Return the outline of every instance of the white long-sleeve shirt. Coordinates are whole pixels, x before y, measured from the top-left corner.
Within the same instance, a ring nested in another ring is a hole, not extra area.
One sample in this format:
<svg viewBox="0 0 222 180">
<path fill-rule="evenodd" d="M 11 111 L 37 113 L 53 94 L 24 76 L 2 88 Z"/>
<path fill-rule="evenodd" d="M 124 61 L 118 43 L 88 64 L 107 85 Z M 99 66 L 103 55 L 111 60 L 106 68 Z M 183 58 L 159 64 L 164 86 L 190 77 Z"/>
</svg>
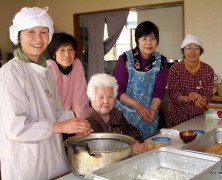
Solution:
<svg viewBox="0 0 222 180">
<path fill-rule="evenodd" d="M 0 70 L 0 148 L 1 170 L 3 180 L 19 179 L 30 180 L 35 179 L 44 180 L 52 178 L 68 171 L 69 171 L 61 135 L 59 134 L 52 134 L 52 123 L 65 120 L 74 116 L 72 112 L 65 112 L 62 107 L 56 88 L 56 85 L 53 73 L 51 69 L 45 68 L 33 63 L 26 63 L 15 58 L 4 65 Z"/>
</svg>

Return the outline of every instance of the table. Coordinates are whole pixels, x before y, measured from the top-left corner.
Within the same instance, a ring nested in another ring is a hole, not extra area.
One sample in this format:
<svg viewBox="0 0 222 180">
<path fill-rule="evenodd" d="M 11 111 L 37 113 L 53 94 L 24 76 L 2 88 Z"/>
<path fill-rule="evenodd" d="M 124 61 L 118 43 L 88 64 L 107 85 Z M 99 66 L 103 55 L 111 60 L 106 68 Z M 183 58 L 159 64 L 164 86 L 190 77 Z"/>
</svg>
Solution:
<svg viewBox="0 0 222 180">
<path fill-rule="evenodd" d="M 207 128 L 204 118 L 204 115 L 201 115 L 197 116 L 176 126 L 175 126 L 170 129 L 174 129 L 180 131 L 185 131 L 193 129 L 197 129 L 202 130 L 206 132 L 212 129 L 213 129 L 213 127 Z M 167 146 L 172 147 L 178 149 L 185 145 L 181 139 L 179 138 L 173 138 L 169 136 L 168 137 L 172 139 L 171 140 L 167 145 Z M 146 140 L 145 141 L 145 142 L 150 141 L 150 139 L 153 137 L 162 136 L 164 135 L 158 134 L 156 135 L 151 137 Z"/>
<path fill-rule="evenodd" d="M 179 131 L 184 131 L 194 129 L 198 129 L 207 132 L 217 127 L 222 127 L 222 122 L 221 125 L 218 125 L 219 120 L 208 120 L 206 121 L 204 117 L 204 114 L 202 114 L 191 119 L 176 126 L 172 127 L 172 129 L 175 129 Z M 172 147 L 177 149 L 181 149 L 181 147 L 185 145 L 181 139 L 179 138 L 174 138 L 170 137 L 171 139 L 171 141 L 167 145 L 168 147 Z M 84 178 L 78 177 L 72 173 L 67 174 L 57 179 L 60 180 L 70 180 L 75 179 L 84 180 Z M 145 140 L 145 142 L 149 141 L 152 137 L 161 136 L 162 136 L 161 134 L 157 134 L 157 135 L 151 137 Z"/>
</svg>

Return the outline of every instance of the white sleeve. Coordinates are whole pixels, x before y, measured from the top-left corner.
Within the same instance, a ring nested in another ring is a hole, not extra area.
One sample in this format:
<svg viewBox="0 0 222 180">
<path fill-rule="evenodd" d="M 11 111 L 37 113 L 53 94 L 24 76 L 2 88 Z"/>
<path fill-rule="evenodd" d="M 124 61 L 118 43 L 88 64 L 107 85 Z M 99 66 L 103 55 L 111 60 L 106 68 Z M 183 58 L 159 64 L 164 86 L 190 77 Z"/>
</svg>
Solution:
<svg viewBox="0 0 222 180">
<path fill-rule="evenodd" d="M 4 73 L 1 73 L 0 80 L 1 105 L 0 112 L 0 117 L 6 132 L 8 138 L 17 141 L 38 141 L 49 137 L 52 133 L 52 122 L 45 120 L 30 119 L 31 115 L 30 116 L 31 108 L 30 103 L 25 91 L 22 87 L 24 84 L 19 84 L 19 75 L 15 76 L 7 71 L 4 71 Z"/>
<path fill-rule="evenodd" d="M 27 82 L 23 75 L 26 70 L 21 68 L 11 68 L 1 68 L 0 72 L 0 103 L 1 101 L 0 110 L 0 117 L 3 124 L 4 130 L 8 138 L 15 141 L 21 141 L 25 142 L 28 141 L 40 141 L 46 139 L 52 135 L 52 127 L 54 122 L 59 120 L 69 119 L 72 115 L 65 113 L 63 109 L 58 110 L 58 114 L 54 113 L 54 109 L 50 110 L 50 105 L 44 105 L 49 102 L 43 98 L 41 92 L 34 93 L 30 93 L 35 85 L 30 85 L 31 83 L 35 84 L 36 82 Z M 35 97 L 39 95 L 41 97 Z M 43 102 L 37 102 L 41 100 Z M 35 96 L 34 98 L 30 96 Z"/>
</svg>

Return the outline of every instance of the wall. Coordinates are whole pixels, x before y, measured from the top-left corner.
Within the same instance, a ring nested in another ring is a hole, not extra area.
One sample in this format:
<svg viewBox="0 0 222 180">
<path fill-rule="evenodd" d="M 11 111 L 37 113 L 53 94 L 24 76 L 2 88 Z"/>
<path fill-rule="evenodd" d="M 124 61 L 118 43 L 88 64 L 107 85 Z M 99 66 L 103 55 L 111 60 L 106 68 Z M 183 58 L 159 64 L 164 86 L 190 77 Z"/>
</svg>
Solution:
<svg viewBox="0 0 222 180">
<path fill-rule="evenodd" d="M 0 47 L 2 51 L 3 58 L 1 59 L 6 59 L 7 57 L 7 53 L 12 52 L 14 48 L 13 43 L 10 41 L 9 36 L 9 28 L 15 15 L 22 7 L 26 6 L 31 7 L 36 6 L 36 2 L 35 1 L 25 0 L 1 0 L 0 11 L 1 12 L 0 19 Z"/>
<path fill-rule="evenodd" d="M 0 47 L 2 51 L 3 59 L 7 59 L 7 52 L 13 52 L 15 47 L 12 43 L 9 38 L 9 27 L 12 23 L 12 21 L 16 13 L 23 7 L 32 7 L 36 6 L 41 7 L 49 6 L 49 11 L 48 11 L 54 22 L 55 32 L 63 31 L 72 34 L 73 34 L 73 14 L 79 14 L 89 12 L 93 12 L 105 10 L 110 10 L 130 7 L 141 6 L 149 4 L 153 4 L 171 2 L 177 2 L 177 0 L 120 0 L 122 1 L 116 0 L 109 1 L 105 0 L 66 0 L 64 1 L 58 0 L 6 0 L 1 0 L 0 13 L 1 11 L 0 22 Z"/>
<path fill-rule="evenodd" d="M 140 6 L 151 4 L 163 3 L 170 2 L 176 2 L 179 0 L 109 0 L 111 1 L 105 0 L 67 0 L 63 1 L 59 0 L 36 0 L 39 7 L 49 6 L 50 7 L 49 12 L 53 19 L 55 23 L 55 29 L 58 31 L 65 31 L 68 33 L 72 33 L 73 35 L 73 14 L 78 14 L 90 12 L 96 12 L 104 10 L 112 10 L 131 7 Z"/>
<path fill-rule="evenodd" d="M 3 50 L 3 57 L 6 57 L 6 51 L 12 51 L 13 47 L 9 39 L 8 29 L 16 12 L 23 6 L 32 6 L 36 5 L 40 7 L 48 6 L 50 7 L 49 12 L 54 21 L 56 31 L 64 31 L 68 33 L 73 34 L 73 13 L 78 14 L 90 12 L 94 12 L 104 10 L 110 10 L 131 7 L 149 5 L 160 3 L 173 2 L 178 2 L 175 0 L 115 0 L 110 1 L 104 0 L 67 0 L 63 1 L 59 0 L 38 0 L 34 1 L 26 0 L 1 0 L 1 4 L 0 9 L 2 14 L 7 14 L 0 16 L 0 46 Z M 221 49 L 222 45 L 222 12 L 220 8 L 222 7 L 222 0 L 183 0 L 184 3 L 184 16 L 185 34 L 190 33 L 199 36 L 202 40 L 204 44 L 205 48 L 205 52 L 201 58 L 205 62 L 209 63 L 214 69 L 216 73 L 218 73 L 222 78 L 222 64 L 219 59 L 222 58 L 222 53 Z M 182 0 L 177 0 L 181 2 Z"/>
<path fill-rule="evenodd" d="M 222 7 L 222 0 L 183 0 L 184 6 L 184 20 L 185 34 L 191 33 L 200 37 L 203 42 L 205 49 L 205 53 L 201 56 L 201 60 L 210 64 L 218 75 L 222 78 L 222 63 L 220 63 L 220 58 L 222 58 L 222 53 L 221 49 L 222 45 L 222 12 L 220 8 Z M 54 20 L 56 30 L 61 31 L 65 31 L 69 33 L 73 34 L 73 14 L 75 14 L 105 10 L 116 9 L 130 7 L 147 5 L 161 3 L 172 2 L 176 2 L 178 1 L 170 0 L 120 0 L 105 1 L 108 3 L 104 3 L 104 0 L 84 0 L 78 1 L 68 0 L 64 1 L 54 0 L 37 0 L 37 4 L 42 7 L 46 5 L 53 8 L 50 9 L 50 13 Z M 181 2 L 182 0 L 178 0 Z"/>
<path fill-rule="evenodd" d="M 185 25 L 185 32 L 187 33 L 191 33 L 198 36 L 202 41 L 204 45 L 205 53 L 202 55 L 201 60 L 211 65 L 216 73 L 220 75 L 220 79 L 222 76 L 222 62 L 221 64 L 222 58 L 222 10 L 221 12 L 222 4 L 222 0 L 194 0 L 186 0 L 184 1 L 184 5 L 185 13 L 184 11 Z"/>
<path fill-rule="evenodd" d="M 159 37 L 160 41 L 158 46 L 157 51 L 167 57 L 167 59 L 172 59 L 176 60 L 182 58 L 182 56 L 180 48 L 181 43 L 183 40 L 183 33 L 182 12 L 182 6 L 172 6 L 174 7 L 157 8 L 141 10 L 138 10 L 138 23 L 149 20 L 155 23 L 159 28 L 160 34 L 159 32 Z"/>
</svg>

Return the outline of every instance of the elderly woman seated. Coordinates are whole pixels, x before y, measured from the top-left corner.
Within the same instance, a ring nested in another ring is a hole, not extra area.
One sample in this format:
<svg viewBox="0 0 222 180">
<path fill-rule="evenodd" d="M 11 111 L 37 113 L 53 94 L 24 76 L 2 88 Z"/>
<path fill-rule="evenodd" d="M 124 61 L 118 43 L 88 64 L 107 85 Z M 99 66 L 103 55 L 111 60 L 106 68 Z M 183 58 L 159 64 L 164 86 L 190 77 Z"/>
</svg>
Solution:
<svg viewBox="0 0 222 180">
<path fill-rule="evenodd" d="M 87 114 L 88 117 L 86 118 L 89 122 L 94 132 L 109 132 L 120 133 L 131 136 L 131 137 L 135 138 L 136 142 L 133 147 L 133 153 L 136 154 L 141 153 L 146 151 L 145 145 L 143 144 L 144 140 L 140 133 L 140 131 L 135 127 L 127 122 L 122 113 L 122 112 L 115 108 L 114 109 L 114 104 L 117 93 L 118 85 L 116 80 L 114 77 L 104 73 L 96 74 L 92 76 L 88 84 L 87 90 L 87 94 L 91 103 L 92 107 L 88 109 Z"/>
</svg>

